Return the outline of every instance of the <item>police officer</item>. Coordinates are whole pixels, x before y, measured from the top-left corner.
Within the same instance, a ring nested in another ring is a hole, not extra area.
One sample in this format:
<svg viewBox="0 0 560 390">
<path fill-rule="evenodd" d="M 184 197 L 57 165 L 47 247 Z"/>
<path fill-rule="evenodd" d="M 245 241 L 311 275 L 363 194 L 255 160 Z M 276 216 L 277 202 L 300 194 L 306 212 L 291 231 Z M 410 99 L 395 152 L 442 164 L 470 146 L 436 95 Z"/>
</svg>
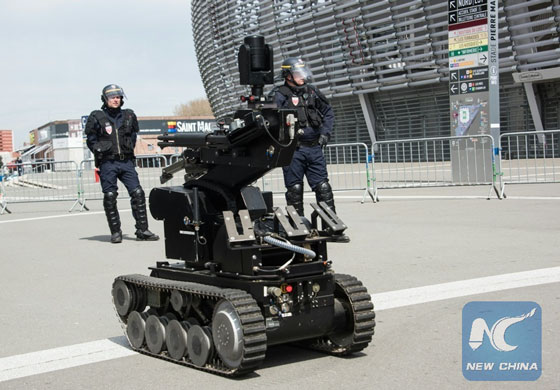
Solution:
<svg viewBox="0 0 560 390">
<path fill-rule="evenodd" d="M 122 243 L 121 223 L 117 206 L 117 178 L 126 186 L 131 199 L 132 212 L 136 222 L 136 234 L 137 240 L 158 240 L 159 237 L 148 230 L 148 223 L 146 209 L 145 193 L 140 185 L 134 162 L 134 148 L 139 129 L 136 114 L 130 109 L 121 109 L 125 95 L 123 89 L 117 85 L 111 84 L 103 88 L 101 98 L 103 104 L 100 110 L 95 110 L 89 115 L 86 125 L 87 145 L 94 155 L 95 159 L 95 164 L 99 169 L 99 176 L 104 195 L 103 204 L 110 230 L 112 243 Z"/>
<path fill-rule="evenodd" d="M 284 85 L 273 89 L 278 107 L 296 109 L 300 126 L 303 130 L 303 134 L 299 139 L 298 145 L 290 165 L 283 168 L 287 204 L 293 206 L 303 217 L 303 180 L 304 174 L 311 188 L 315 192 L 317 202 L 324 201 L 334 212 L 335 208 L 332 189 L 329 183 L 325 160 L 322 149 L 329 141 L 334 122 L 334 113 L 326 97 L 316 88 L 307 82 L 311 79 L 311 73 L 303 61 L 297 58 L 288 58 L 283 61 L 281 68 Z"/>
</svg>

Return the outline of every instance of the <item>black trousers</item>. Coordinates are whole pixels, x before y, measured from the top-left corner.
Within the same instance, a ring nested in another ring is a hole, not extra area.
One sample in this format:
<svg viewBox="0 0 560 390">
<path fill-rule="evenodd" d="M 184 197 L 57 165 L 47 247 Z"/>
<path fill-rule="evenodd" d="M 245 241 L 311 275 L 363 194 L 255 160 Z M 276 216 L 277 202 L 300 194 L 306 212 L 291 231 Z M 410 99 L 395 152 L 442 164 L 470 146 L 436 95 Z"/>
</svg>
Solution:
<svg viewBox="0 0 560 390">
<path fill-rule="evenodd" d="M 298 147 L 293 156 L 291 164 L 283 168 L 285 187 L 291 187 L 298 183 L 303 184 L 303 180 L 304 174 L 307 179 L 309 185 L 314 192 L 317 185 L 328 179 L 328 175 L 326 166 L 326 162 L 320 145 L 310 146 L 311 147 L 303 146 Z"/>
<path fill-rule="evenodd" d="M 125 186 L 129 194 L 135 189 L 139 187 L 140 185 L 138 177 L 133 160 L 128 159 L 126 160 L 108 160 L 101 163 L 99 167 L 99 175 L 103 193 L 112 192 L 117 192 L 117 179 L 121 181 Z"/>
</svg>

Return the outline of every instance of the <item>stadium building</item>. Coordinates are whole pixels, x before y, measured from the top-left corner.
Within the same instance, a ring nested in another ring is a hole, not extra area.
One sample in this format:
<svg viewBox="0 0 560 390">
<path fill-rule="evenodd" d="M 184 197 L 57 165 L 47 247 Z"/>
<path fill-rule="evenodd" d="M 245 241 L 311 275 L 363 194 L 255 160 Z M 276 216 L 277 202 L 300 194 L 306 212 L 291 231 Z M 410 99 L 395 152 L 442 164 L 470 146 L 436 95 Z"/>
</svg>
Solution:
<svg viewBox="0 0 560 390">
<path fill-rule="evenodd" d="M 451 136 L 449 114 L 448 23 L 448 0 L 192 0 L 192 24 L 198 63 L 205 89 L 215 115 L 219 118 L 233 113 L 240 105 L 239 96 L 247 93 L 247 87 L 239 85 L 237 50 L 246 35 L 261 35 L 273 46 L 275 70 L 279 71 L 282 60 L 287 57 L 302 57 L 313 71 L 313 82 L 329 98 L 335 110 L 336 120 L 333 142 L 371 142 L 379 140 Z M 497 0 L 499 11 L 499 44 L 501 132 L 526 131 L 560 128 L 560 33 L 560 0 Z"/>
</svg>

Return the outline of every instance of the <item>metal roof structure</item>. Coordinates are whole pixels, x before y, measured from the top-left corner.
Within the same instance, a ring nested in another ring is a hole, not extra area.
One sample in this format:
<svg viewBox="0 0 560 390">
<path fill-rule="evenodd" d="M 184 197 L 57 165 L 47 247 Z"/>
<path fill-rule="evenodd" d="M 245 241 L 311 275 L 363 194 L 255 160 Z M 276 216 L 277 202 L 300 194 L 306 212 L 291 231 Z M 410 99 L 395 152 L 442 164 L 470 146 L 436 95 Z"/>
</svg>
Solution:
<svg viewBox="0 0 560 390">
<path fill-rule="evenodd" d="M 302 57 L 313 72 L 315 85 L 331 100 L 336 113 L 338 141 L 381 138 L 401 138 L 411 136 L 449 135 L 448 62 L 448 1 L 433 0 L 192 0 L 192 23 L 198 64 L 206 92 L 216 117 L 227 116 L 240 106 L 239 97 L 247 92 L 247 88 L 238 84 L 237 50 L 246 35 L 262 35 L 273 48 L 275 68 L 279 70 L 282 60 L 287 57 Z M 558 0 L 500 0 L 498 25 L 503 131 L 535 129 L 531 100 L 536 98 L 543 111 L 542 120 L 544 127 L 560 127 L 560 98 L 557 93 L 558 81 L 551 80 L 530 90 L 512 79 L 512 73 L 560 67 L 560 6 Z"/>
</svg>

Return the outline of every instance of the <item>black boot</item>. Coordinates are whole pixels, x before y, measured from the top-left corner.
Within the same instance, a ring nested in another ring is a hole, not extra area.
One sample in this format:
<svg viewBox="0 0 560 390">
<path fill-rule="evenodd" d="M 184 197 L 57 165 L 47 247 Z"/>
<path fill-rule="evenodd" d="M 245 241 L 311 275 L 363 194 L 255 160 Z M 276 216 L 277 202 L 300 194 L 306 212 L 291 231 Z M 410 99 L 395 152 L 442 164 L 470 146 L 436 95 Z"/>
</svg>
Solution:
<svg viewBox="0 0 560 390">
<path fill-rule="evenodd" d="M 111 234 L 111 243 L 122 243 L 122 235 L 120 218 L 119 213 L 117 207 L 117 200 L 118 192 L 109 192 L 104 194 L 103 204 Z"/>
<path fill-rule="evenodd" d="M 287 205 L 292 205 L 296 210 L 300 216 L 304 216 L 303 192 L 303 183 L 298 183 L 290 187 L 287 187 L 287 190 L 285 194 Z"/>
<path fill-rule="evenodd" d="M 141 240 L 154 241 L 159 240 L 159 236 L 155 235 L 155 234 L 148 230 L 148 223 L 147 218 L 145 196 L 144 192 L 141 187 L 137 187 L 131 194 L 131 205 L 133 216 L 136 221 L 136 234 L 137 240 Z"/>
<path fill-rule="evenodd" d="M 121 243 L 122 241 L 122 231 L 118 230 L 120 231 L 111 234 L 111 243 Z"/>
<path fill-rule="evenodd" d="M 317 203 L 324 202 L 336 213 L 333 194 L 332 189 L 328 181 L 324 181 L 317 185 L 315 189 L 316 199 Z"/>
<path fill-rule="evenodd" d="M 333 194 L 332 189 L 328 181 L 324 181 L 315 187 L 316 199 L 317 203 L 321 202 L 325 202 L 330 209 L 336 213 Z M 350 242 L 350 238 L 343 234 L 338 234 L 331 237 L 334 242 L 340 242 L 345 243 Z"/>
</svg>

